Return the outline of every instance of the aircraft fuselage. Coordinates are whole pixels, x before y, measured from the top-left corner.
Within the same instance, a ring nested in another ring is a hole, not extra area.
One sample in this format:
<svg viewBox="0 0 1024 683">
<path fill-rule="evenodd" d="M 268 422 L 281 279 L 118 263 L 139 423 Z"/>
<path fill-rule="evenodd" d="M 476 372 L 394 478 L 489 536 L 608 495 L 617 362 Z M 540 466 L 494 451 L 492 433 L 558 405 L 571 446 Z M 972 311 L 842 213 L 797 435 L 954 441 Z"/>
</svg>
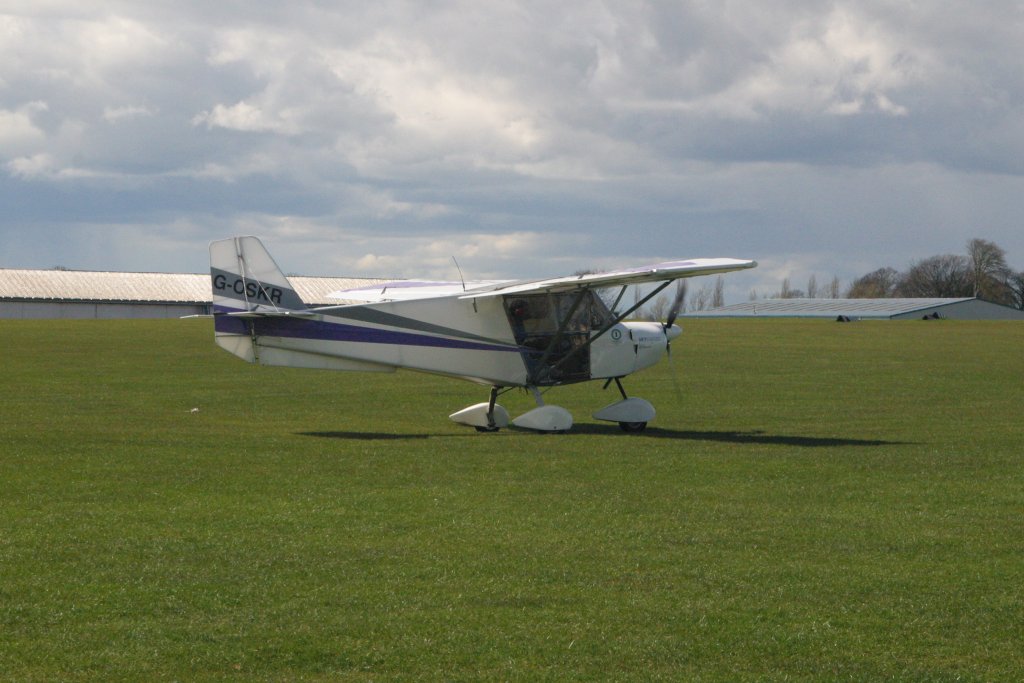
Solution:
<svg viewBox="0 0 1024 683">
<path fill-rule="evenodd" d="M 621 322 L 608 327 L 612 319 L 602 300 L 589 290 L 566 293 L 483 298 L 478 300 L 447 297 L 312 309 L 294 317 L 227 314 L 244 312 L 220 305 L 215 323 L 217 344 L 246 360 L 262 364 L 363 371 L 392 371 L 398 367 L 453 376 L 494 386 L 547 386 L 622 376 L 659 362 L 669 339 L 679 333 L 677 326 L 666 332 L 660 323 Z"/>
</svg>

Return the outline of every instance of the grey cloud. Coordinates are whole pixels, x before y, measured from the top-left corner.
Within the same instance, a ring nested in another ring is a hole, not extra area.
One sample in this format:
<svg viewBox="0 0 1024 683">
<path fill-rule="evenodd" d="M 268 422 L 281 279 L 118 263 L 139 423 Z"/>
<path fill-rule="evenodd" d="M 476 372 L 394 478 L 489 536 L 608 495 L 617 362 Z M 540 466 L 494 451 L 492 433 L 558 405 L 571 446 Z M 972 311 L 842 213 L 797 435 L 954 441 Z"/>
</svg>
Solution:
<svg viewBox="0 0 1024 683">
<path fill-rule="evenodd" d="M 10 266 L 50 265 L 34 235 L 66 234 L 65 244 L 89 242 L 90 267 L 202 270 L 206 240 L 243 229 L 268 231 L 308 261 L 291 267 L 329 273 L 331 268 L 384 263 L 416 275 L 425 237 L 443 245 L 521 234 L 527 252 L 505 251 L 523 260 L 487 259 L 488 276 L 551 275 L 574 259 L 584 268 L 611 255 L 630 260 L 655 256 L 728 255 L 759 258 L 850 278 L 895 253 L 954 250 L 973 235 L 995 240 L 1024 268 L 1024 239 L 1017 223 L 1024 147 L 1022 124 L 1024 20 L 1016 4 L 954 5 L 942 12 L 886 2 L 816 3 L 793 1 L 778 3 L 565 3 L 555 12 L 538 2 L 186 3 L 14 4 L 0 23 L 0 197 L 10 209 L 0 221 L 0 242 Z M 336 260 L 322 246 L 329 243 L 397 252 Z M 568 253 L 554 253 L 535 235 L 546 235 Z"/>
</svg>

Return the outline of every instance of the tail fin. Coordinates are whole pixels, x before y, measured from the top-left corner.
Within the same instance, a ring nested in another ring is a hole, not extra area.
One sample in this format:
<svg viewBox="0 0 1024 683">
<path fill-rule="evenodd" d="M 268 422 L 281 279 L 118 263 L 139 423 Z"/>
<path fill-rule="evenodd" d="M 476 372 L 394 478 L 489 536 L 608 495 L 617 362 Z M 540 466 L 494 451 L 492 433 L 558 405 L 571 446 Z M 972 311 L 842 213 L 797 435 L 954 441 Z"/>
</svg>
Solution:
<svg viewBox="0 0 1024 683">
<path fill-rule="evenodd" d="M 211 242 L 210 248 L 215 340 L 218 346 L 251 363 L 280 366 L 356 371 L 392 372 L 395 367 L 362 360 L 349 359 L 335 355 L 316 334 L 319 316 L 305 305 L 257 237 L 241 236 Z"/>
<path fill-rule="evenodd" d="M 288 310 L 306 310 L 305 305 L 258 238 L 253 236 L 239 236 L 211 242 L 210 249 L 214 312 L 278 312 Z"/>
</svg>

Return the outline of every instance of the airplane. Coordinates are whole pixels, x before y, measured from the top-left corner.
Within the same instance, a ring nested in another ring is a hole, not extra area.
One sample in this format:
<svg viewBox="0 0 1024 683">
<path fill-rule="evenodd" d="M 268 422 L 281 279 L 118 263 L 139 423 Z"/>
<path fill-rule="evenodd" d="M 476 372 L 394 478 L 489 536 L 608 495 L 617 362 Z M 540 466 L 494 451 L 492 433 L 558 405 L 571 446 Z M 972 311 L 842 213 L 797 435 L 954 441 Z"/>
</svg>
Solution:
<svg viewBox="0 0 1024 683">
<path fill-rule="evenodd" d="M 686 289 L 680 286 L 665 323 L 625 321 L 628 317 L 675 280 L 756 267 L 756 261 L 726 258 L 679 260 L 628 269 L 535 280 L 460 282 L 401 280 L 330 293 L 339 305 L 309 307 L 304 303 L 257 236 L 237 236 L 210 243 L 215 341 L 220 347 L 249 362 L 263 365 L 387 373 L 403 368 L 459 378 L 490 387 L 489 399 L 450 414 L 451 421 L 491 433 L 510 426 L 541 432 L 567 432 L 573 425 L 570 411 L 544 401 L 543 392 L 552 387 L 594 380 L 615 384 L 622 398 L 592 414 L 595 419 L 617 423 L 624 432 L 641 432 L 657 414 L 651 402 L 627 395 L 621 381 L 624 376 L 656 364 L 682 330 L 675 323 Z M 514 419 L 497 401 L 500 394 L 521 387 L 533 394 L 537 407 Z M 629 285 L 658 283 L 623 312 L 616 312 Z M 609 306 L 598 292 L 618 288 L 617 299 Z"/>
</svg>

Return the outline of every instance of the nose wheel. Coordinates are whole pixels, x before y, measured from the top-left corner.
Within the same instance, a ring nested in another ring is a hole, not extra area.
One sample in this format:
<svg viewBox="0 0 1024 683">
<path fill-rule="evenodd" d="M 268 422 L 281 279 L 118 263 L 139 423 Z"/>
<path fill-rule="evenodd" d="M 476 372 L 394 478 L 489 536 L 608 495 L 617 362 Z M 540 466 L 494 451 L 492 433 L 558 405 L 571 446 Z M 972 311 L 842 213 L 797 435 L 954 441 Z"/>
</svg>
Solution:
<svg viewBox="0 0 1024 683">
<path fill-rule="evenodd" d="M 594 413 L 593 418 L 605 421 L 617 422 L 621 430 L 627 433 L 638 433 L 646 429 L 648 422 L 654 419 L 656 413 L 654 407 L 647 401 L 641 398 L 628 397 L 619 378 L 610 378 L 605 385 L 605 389 L 613 380 L 622 396 L 622 400 L 609 405 Z"/>
</svg>

